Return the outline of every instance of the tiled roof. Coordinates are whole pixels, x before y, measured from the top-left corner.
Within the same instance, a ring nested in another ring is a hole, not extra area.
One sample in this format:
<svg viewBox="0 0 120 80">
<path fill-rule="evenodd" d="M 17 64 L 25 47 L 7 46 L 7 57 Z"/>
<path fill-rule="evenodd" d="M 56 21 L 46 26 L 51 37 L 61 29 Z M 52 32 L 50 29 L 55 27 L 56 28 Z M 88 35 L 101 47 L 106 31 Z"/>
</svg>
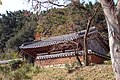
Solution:
<svg viewBox="0 0 120 80">
<path fill-rule="evenodd" d="M 59 58 L 68 57 L 75 56 L 75 52 L 73 51 L 71 52 L 59 53 L 55 54 L 43 55 L 39 55 L 35 58 L 38 60 L 42 60 L 49 59 Z M 88 50 L 88 54 L 94 54 L 101 57 L 108 59 L 109 59 L 109 56 L 97 53 L 94 52 L 90 50 Z M 84 53 L 84 51 L 78 51 L 78 54 L 76 55 L 83 55 Z"/>
<path fill-rule="evenodd" d="M 61 53 L 48 55 L 37 56 L 36 60 L 37 59 L 41 59 L 39 60 L 45 59 L 58 58 L 62 57 L 75 56 L 75 52 L 64 52 L 66 53 Z M 78 55 L 82 55 L 82 50 L 81 52 L 79 51 Z"/>
<path fill-rule="evenodd" d="M 86 30 L 85 30 L 78 32 L 64 35 L 59 36 L 51 37 L 48 39 L 37 41 L 30 42 L 22 44 L 20 47 L 22 49 L 35 48 L 43 47 L 52 45 L 62 43 L 68 41 L 74 40 L 78 38 L 79 37 L 83 36 L 83 34 L 84 34 Z M 97 31 L 95 27 L 91 27 L 89 31 L 89 34 L 93 33 Z"/>
</svg>

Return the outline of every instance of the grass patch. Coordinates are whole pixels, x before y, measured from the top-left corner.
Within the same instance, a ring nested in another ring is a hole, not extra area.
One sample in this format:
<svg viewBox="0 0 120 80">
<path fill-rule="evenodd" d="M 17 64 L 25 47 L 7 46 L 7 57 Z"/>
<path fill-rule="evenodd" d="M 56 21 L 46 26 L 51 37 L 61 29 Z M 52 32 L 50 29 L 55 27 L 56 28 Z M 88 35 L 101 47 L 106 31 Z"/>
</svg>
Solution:
<svg viewBox="0 0 120 80">
<path fill-rule="evenodd" d="M 68 73 L 68 70 L 65 68 L 60 69 L 62 68 L 47 68 L 43 69 L 46 71 L 40 73 L 32 78 L 32 80 L 42 80 L 40 79 L 45 80 L 115 80 L 111 65 L 107 65 L 106 64 L 102 65 L 97 65 L 93 66 L 81 67 L 73 72 L 72 73 Z"/>
</svg>

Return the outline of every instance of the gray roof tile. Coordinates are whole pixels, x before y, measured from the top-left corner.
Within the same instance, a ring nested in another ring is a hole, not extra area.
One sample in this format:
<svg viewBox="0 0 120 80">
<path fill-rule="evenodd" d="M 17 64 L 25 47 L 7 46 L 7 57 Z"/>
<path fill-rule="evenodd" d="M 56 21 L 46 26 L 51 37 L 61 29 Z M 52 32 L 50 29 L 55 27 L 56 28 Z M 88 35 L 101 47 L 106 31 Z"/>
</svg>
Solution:
<svg viewBox="0 0 120 80">
<path fill-rule="evenodd" d="M 35 58 L 38 60 L 51 59 L 57 58 L 70 57 L 75 56 L 75 52 L 72 51 L 72 52 L 59 53 L 55 54 L 43 55 L 39 55 Z M 101 57 L 108 59 L 110 59 L 110 57 L 106 55 L 100 54 L 97 53 L 91 50 L 88 50 L 89 55 L 90 54 L 94 54 Z M 78 51 L 78 55 L 83 55 L 84 53 L 84 51 Z"/>
<path fill-rule="evenodd" d="M 41 59 L 39 60 L 46 59 L 57 58 L 61 57 L 62 59 L 62 57 L 75 56 L 75 52 L 66 52 L 64 53 L 53 54 L 47 55 L 39 55 L 35 58 L 37 59 Z M 78 55 L 82 55 L 84 52 L 83 51 L 79 51 L 78 54 Z M 88 50 L 88 53 L 92 53 L 92 51 L 90 50 Z"/>
<path fill-rule="evenodd" d="M 62 43 L 68 41 L 74 40 L 78 38 L 79 37 L 83 36 L 83 34 L 84 34 L 86 30 L 84 30 L 79 32 L 78 32 L 64 35 L 60 36 L 51 37 L 47 39 L 39 41 L 35 41 L 22 44 L 20 47 L 22 49 L 35 48 L 43 47 L 52 45 Z M 89 31 L 89 33 L 91 33 L 95 31 L 97 31 L 95 27 L 91 27 Z"/>
</svg>

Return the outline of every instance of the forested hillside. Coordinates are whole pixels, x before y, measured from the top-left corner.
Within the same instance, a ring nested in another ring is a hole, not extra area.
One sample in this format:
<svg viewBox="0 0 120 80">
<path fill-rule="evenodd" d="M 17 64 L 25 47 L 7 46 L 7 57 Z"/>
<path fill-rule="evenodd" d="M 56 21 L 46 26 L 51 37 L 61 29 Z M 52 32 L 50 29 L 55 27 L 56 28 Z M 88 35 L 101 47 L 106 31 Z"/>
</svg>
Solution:
<svg viewBox="0 0 120 80">
<path fill-rule="evenodd" d="M 22 43 L 34 40 L 33 36 L 37 25 L 37 19 L 36 15 L 28 11 L 24 10 L 23 11 L 19 10 L 19 11 L 12 12 L 8 11 L 6 11 L 6 14 L 0 14 L 1 18 L 0 19 L 0 49 L 2 52 L 7 50 L 10 49 L 18 50 L 18 45 L 19 47 Z"/>
<path fill-rule="evenodd" d="M 78 8 L 71 6 L 69 6 L 65 8 L 52 8 L 46 11 L 42 11 L 41 13 L 37 15 L 32 13 L 32 12 L 24 10 L 22 12 L 21 10 L 13 12 L 7 11 L 6 10 L 6 14 L 0 14 L 0 50 L 1 51 L 3 52 L 9 50 L 7 49 L 11 49 L 18 50 L 18 48 L 22 43 L 32 41 L 34 40 L 34 35 L 35 33 L 39 33 L 43 35 L 44 37 L 45 35 L 54 36 L 59 35 L 66 34 L 78 31 L 85 29 L 87 24 L 88 18 L 90 16 L 94 13 L 94 9 L 99 3 L 92 4 L 90 1 L 89 3 L 88 3 L 84 5 L 81 4 L 81 5 L 83 8 L 78 9 Z M 102 33 L 100 34 L 106 35 L 106 26 L 105 19 L 103 15 L 103 12 L 101 7 L 99 7 L 99 11 L 98 11 L 96 16 L 94 18 L 91 26 L 96 26 Z"/>
<path fill-rule="evenodd" d="M 65 8 L 53 8 L 47 11 L 42 11 L 40 16 L 39 19 L 39 26 L 38 24 L 37 29 L 36 31 L 43 34 L 44 35 L 50 35 L 52 36 L 65 34 L 78 31 L 85 29 L 86 29 L 87 21 L 88 23 L 88 19 L 92 14 L 93 16 L 94 10 L 99 4 L 99 3 L 92 4 L 90 1 L 88 4 L 82 5 L 81 3 L 81 7 L 83 8 L 79 8 L 79 9 L 73 6 L 72 7 L 69 3 L 70 6 L 69 6 Z M 90 26 L 95 26 L 99 27 L 99 30 L 104 30 L 106 29 L 106 25 L 105 20 L 102 9 L 103 8 L 99 7 L 99 11 L 98 11 L 96 16 L 94 18 L 92 22 L 92 25 Z"/>
</svg>

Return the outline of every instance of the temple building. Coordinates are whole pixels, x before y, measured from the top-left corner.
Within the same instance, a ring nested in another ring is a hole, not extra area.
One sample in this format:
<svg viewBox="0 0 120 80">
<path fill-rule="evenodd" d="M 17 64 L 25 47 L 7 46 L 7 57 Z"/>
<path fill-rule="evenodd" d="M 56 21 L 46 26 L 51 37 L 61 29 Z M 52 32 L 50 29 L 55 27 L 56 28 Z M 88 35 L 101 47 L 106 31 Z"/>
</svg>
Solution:
<svg viewBox="0 0 120 80">
<path fill-rule="evenodd" d="M 38 66 L 53 66 L 66 64 L 70 64 L 76 61 L 77 61 L 77 59 L 76 57 L 77 55 L 81 62 L 84 62 L 84 57 L 83 44 L 84 40 L 83 42 L 84 35 L 86 30 L 83 30 L 83 31 L 72 33 L 64 35 L 51 37 L 47 38 L 47 39 L 36 38 L 37 40 L 36 40 L 32 42 L 25 43 L 20 46 L 21 52 L 26 55 L 29 56 L 30 59 L 34 60 L 34 64 Z M 109 59 L 110 57 L 108 55 L 109 49 L 108 42 L 101 36 L 99 32 L 95 27 L 91 27 L 88 34 L 87 38 L 88 50 L 88 62 L 91 63 L 103 63 L 103 61 Z M 37 33 L 37 37 L 41 37 L 38 35 Z M 39 40 L 37 39 L 41 39 Z"/>
</svg>

